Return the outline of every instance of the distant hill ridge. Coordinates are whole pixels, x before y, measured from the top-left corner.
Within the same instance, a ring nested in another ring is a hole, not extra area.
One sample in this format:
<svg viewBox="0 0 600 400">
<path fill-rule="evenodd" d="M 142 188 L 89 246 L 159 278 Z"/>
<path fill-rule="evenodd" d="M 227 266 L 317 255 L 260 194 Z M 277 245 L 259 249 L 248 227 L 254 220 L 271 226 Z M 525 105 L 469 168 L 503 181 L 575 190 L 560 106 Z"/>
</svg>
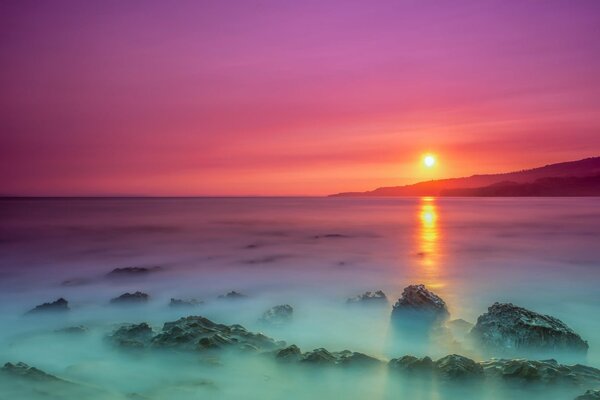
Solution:
<svg viewBox="0 0 600 400">
<path fill-rule="evenodd" d="M 382 187 L 372 191 L 342 193 L 333 195 L 334 196 L 445 196 L 600 196 L 600 179 L 587 179 L 573 180 L 563 179 L 535 182 L 547 178 L 569 178 L 600 177 L 600 157 L 592 157 L 580 160 L 551 164 L 541 167 L 513 172 L 481 175 L 475 175 L 468 177 L 443 179 L 421 182 L 410 185 L 391 187 Z M 496 188 L 485 188 L 493 185 Z M 536 187 L 532 186 L 536 182 Z"/>
</svg>

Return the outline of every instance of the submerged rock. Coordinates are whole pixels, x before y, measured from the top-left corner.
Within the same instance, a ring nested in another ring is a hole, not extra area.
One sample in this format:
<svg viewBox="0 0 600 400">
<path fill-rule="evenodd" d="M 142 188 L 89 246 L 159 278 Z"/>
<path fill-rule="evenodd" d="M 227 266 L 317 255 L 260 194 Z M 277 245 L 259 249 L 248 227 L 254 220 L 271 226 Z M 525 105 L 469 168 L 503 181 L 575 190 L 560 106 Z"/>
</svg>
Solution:
<svg viewBox="0 0 600 400">
<path fill-rule="evenodd" d="M 111 335 L 108 338 L 116 344 L 120 346 L 128 347 L 141 348 L 147 346 L 150 342 L 154 334 L 152 328 L 146 323 L 141 323 L 139 324 L 132 324 L 123 326 L 119 328 Z"/>
<path fill-rule="evenodd" d="M 600 390 L 589 390 L 584 393 L 584 394 L 579 396 L 574 399 L 576 400 L 600 400 Z"/>
<path fill-rule="evenodd" d="M 479 317 L 475 326 L 469 335 L 490 350 L 501 350 L 507 352 L 516 352 L 520 350 L 529 350 L 546 352 L 563 351 L 571 351 L 579 353 L 586 353 L 589 345 L 577 334 L 559 319 L 546 315 L 541 314 L 507 303 L 496 303 L 488 308 L 488 312 Z"/>
<path fill-rule="evenodd" d="M 574 365 L 566 365 L 560 364 L 555 360 L 548 360 L 538 361 L 522 359 L 494 359 L 479 363 L 483 366 L 486 376 L 514 382 L 519 384 L 528 383 L 532 383 L 555 384 L 553 383 L 578 385 L 591 384 L 600 384 L 600 370 L 590 367 L 578 364 Z"/>
<path fill-rule="evenodd" d="M 301 357 L 302 353 L 299 347 L 295 345 L 291 345 L 275 352 L 275 356 L 277 360 L 282 361 L 290 362 L 294 361 L 298 361 Z"/>
<path fill-rule="evenodd" d="M 293 314 L 293 307 L 287 304 L 283 305 L 279 305 L 275 306 L 264 312 L 262 316 L 259 321 L 263 323 L 275 326 L 279 326 L 284 325 L 292 320 Z"/>
<path fill-rule="evenodd" d="M 392 318 L 396 326 L 408 328 L 421 328 L 426 329 L 432 326 L 437 325 L 447 319 L 449 315 L 446 304 L 439 296 L 425 288 L 421 283 L 420 285 L 411 285 L 405 288 L 399 300 L 394 304 L 392 312 Z"/>
<path fill-rule="evenodd" d="M 106 275 L 109 277 L 130 277 L 137 276 L 146 275 L 150 273 L 160 271 L 162 267 L 155 266 L 157 267 L 130 267 L 116 268 L 111 271 Z"/>
<path fill-rule="evenodd" d="M 356 366 L 374 366 L 381 365 L 382 361 L 362 353 L 346 350 L 338 352 L 330 352 L 323 348 L 319 348 L 312 351 L 302 354 L 299 359 L 299 362 L 306 363 L 323 365 Z"/>
<path fill-rule="evenodd" d="M 204 350 L 226 348 L 236 348 L 245 350 L 270 351 L 284 347 L 286 342 L 278 342 L 260 333 L 250 332 L 240 325 L 225 325 L 215 323 L 206 318 L 198 316 L 190 316 L 171 322 L 165 323 L 161 331 L 155 334 L 147 324 L 128 325 L 115 331 L 109 338 L 120 345 L 134 347 L 171 348 L 175 349 L 200 351 Z"/>
<path fill-rule="evenodd" d="M 407 372 L 424 373 L 432 373 L 434 365 L 433 360 L 429 357 L 418 358 L 410 355 L 407 355 L 402 357 L 390 360 L 388 364 L 389 368 L 395 370 Z"/>
<path fill-rule="evenodd" d="M 452 354 L 435 361 L 434 366 L 434 371 L 443 378 L 452 380 L 463 379 L 481 379 L 484 375 L 484 370 L 482 366 L 470 359 L 460 355 Z"/>
<path fill-rule="evenodd" d="M 360 295 L 355 296 L 347 299 L 346 303 L 351 304 L 387 304 L 388 302 L 387 296 L 385 295 L 383 291 L 379 290 L 375 292 L 368 291 Z"/>
<path fill-rule="evenodd" d="M 18 362 L 17 364 L 7 363 L 0 369 L 0 373 L 4 374 L 9 375 L 14 378 L 24 378 L 30 380 L 48 382 L 67 382 L 34 367 L 30 367 L 30 366 L 22 362 Z"/>
<path fill-rule="evenodd" d="M 191 299 L 187 300 L 171 298 L 170 301 L 169 305 L 172 307 L 192 307 L 197 306 L 204 303 L 203 302 L 196 299 Z"/>
<path fill-rule="evenodd" d="M 55 331 L 56 333 L 75 334 L 81 334 L 89 332 L 88 328 L 82 325 L 78 325 L 80 326 L 73 326 L 60 329 L 59 329 Z"/>
<path fill-rule="evenodd" d="M 149 301 L 149 295 L 139 291 L 134 292 L 136 293 L 125 293 L 117 297 L 110 300 L 111 303 L 116 304 L 128 304 L 143 303 Z"/>
<path fill-rule="evenodd" d="M 63 298 L 56 299 L 56 301 L 42 304 L 37 306 L 31 310 L 26 313 L 28 314 L 33 314 L 43 312 L 64 312 L 69 310 L 68 301 Z"/>
<path fill-rule="evenodd" d="M 229 292 L 224 295 L 219 295 L 218 298 L 221 299 L 239 299 L 246 298 L 247 296 L 241 293 L 234 291 L 230 291 L 232 292 Z"/>
</svg>

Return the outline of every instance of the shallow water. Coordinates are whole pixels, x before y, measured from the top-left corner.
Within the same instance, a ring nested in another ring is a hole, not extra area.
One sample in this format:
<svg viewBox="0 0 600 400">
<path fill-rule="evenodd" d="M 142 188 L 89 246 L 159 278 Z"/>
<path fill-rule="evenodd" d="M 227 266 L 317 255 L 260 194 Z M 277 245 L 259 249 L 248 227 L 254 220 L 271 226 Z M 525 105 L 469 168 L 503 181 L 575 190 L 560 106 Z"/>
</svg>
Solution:
<svg viewBox="0 0 600 400">
<path fill-rule="evenodd" d="M 194 313 L 224 324 L 236 323 L 296 345 L 305 351 L 323 346 L 332 351 L 351 349 L 387 360 L 404 354 L 425 355 L 437 358 L 453 352 L 483 359 L 477 350 L 450 340 L 418 340 L 403 336 L 390 327 L 391 304 L 387 307 L 348 307 L 344 299 L 368 290 L 382 289 L 394 302 L 408 284 L 423 283 L 447 301 L 452 317 L 474 322 L 494 301 L 514 303 L 562 319 L 591 345 L 584 364 L 600 368 L 600 244 L 600 198 L 457 199 L 412 198 L 396 199 L 304 198 L 215 198 L 207 199 L 82 199 L 0 200 L 0 361 L 22 361 L 59 376 L 103 390 L 101 397 L 114 398 L 133 392 L 152 398 L 303 398 L 326 397 L 353 398 L 465 398 L 465 390 L 473 398 L 520 398 L 522 389 L 486 386 L 477 388 L 441 387 L 391 374 L 386 371 L 317 371 L 277 365 L 267 358 L 222 354 L 217 361 L 196 354 L 130 353 L 112 347 L 102 339 L 120 323 L 147 321 L 155 326 Z M 257 320 L 268 307 L 288 303 L 294 307 L 294 322 L 280 329 L 261 325 Z M 63 316 L 49 315 L 23 317 L 23 313 L 38 304 L 60 297 L 68 299 L 72 310 Z M 110 298 L 139 289 L 151 295 L 149 304 L 123 308 L 109 305 Z M 162 270 L 144 276 L 122 279 L 105 277 L 114 267 L 160 266 Z M 551 392 L 527 388 L 527 398 L 563 398 L 579 391 L 563 387 Z M 192 310 L 168 307 L 169 298 L 197 298 L 206 302 Z M 87 325 L 91 332 L 78 336 L 59 334 L 53 330 L 75 325 Z M 249 296 L 241 301 L 218 301 L 217 296 L 235 289 Z M 13 394 L 22 389 L 1 385 L 0 396 Z"/>
</svg>

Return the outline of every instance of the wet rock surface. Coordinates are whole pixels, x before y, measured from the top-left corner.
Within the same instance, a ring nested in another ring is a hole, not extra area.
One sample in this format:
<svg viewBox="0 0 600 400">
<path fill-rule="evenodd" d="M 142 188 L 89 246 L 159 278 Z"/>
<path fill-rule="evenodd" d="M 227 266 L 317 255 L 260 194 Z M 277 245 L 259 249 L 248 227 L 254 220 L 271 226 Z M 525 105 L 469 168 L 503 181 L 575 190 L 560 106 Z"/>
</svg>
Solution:
<svg viewBox="0 0 600 400">
<path fill-rule="evenodd" d="M 374 292 L 368 291 L 364 293 L 347 299 L 346 303 L 351 304 L 388 304 L 388 299 L 384 292 L 380 290 Z"/>
<path fill-rule="evenodd" d="M 583 339 L 564 323 L 560 320 L 551 316 L 537 313 L 510 303 L 494 303 L 487 312 L 479 317 L 476 324 L 470 333 L 471 337 L 490 350 L 498 350 L 514 354 L 520 350 L 528 350 L 546 352 L 569 351 L 581 353 L 587 352 L 588 344 Z"/>
<path fill-rule="evenodd" d="M 405 288 L 399 300 L 394 304 L 392 312 L 392 320 L 397 328 L 416 329 L 420 330 L 427 329 L 438 325 L 444 321 L 450 316 L 445 302 L 437 295 L 427 289 L 423 284 L 418 285 L 411 285 Z"/>
<path fill-rule="evenodd" d="M 132 293 L 127 292 L 121 295 L 110 300 L 111 304 L 131 304 L 144 303 L 149 300 L 149 295 L 139 291 Z"/>
<path fill-rule="evenodd" d="M 55 301 L 41 304 L 26 313 L 27 314 L 33 314 L 49 312 L 62 312 L 69 311 L 68 301 L 63 298 L 60 298 Z"/>
<path fill-rule="evenodd" d="M 535 383 L 552 384 L 557 383 L 578 385 L 591 384 L 600 384 L 600 370 L 590 367 L 578 364 L 572 365 L 563 365 L 554 360 L 537 361 L 522 359 L 493 359 L 479 363 L 484 367 L 486 376 L 500 379 L 517 383 Z"/>
<path fill-rule="evenodd" d="M 484 371 L 483 367 L 474 361 L 466 357 L 454 354 L 453 355 L 449 355 L 434 362 L 434 371 L 440 376 L 445 379 L 453 380 L 462 379 L 481 379 L 484 375 Z"/>
<path fill-rule="evenodd" d="M 171 322 L 165 323 L 161 331 L 155 334 L 148 324 L 144 323 L 122 327 L 109 336 L 110 340 L 121 346 L 134 347 L 170 348 L 186 350 L 195 350 L 200 351 L 205 350 L 227 348 L 236 348 L 245 350 L 264 351 L 271 351 L 285 346 L 285 342 L 278 342 L 262 334 L 248 331 L 240 325 L 225 325 L 215 323 L 206 318 L 198 316 L 190 316 Z"/>
<path fill-rule="evenodd" d="M 287 304 L 275 306 L 264 312 L 262 316 L 259 320 L 261 323 L 270 325 L 275 326 L 282 326 L 292 321 L 293 315 L 293 307 Z"/>
<path fill-rule="evenodd" d="M 82 325 L 78 325 L 80 326 L 73 326 L 60 329 L 59 329 L 54 332 L 58 333 L 71 334 L 75 334 L 75 335 L 87 333 L 89 331 L 88 328 Z"/>
<path fill-rule="evenodd" d="M 434 365 L 433 360 L 429 357 L 425 357 L 419 358 L 411 355 L 407 355 L 402 357 L 390 360 L 388 364 L 391 369 L 405 372 L 416 373 L 432 373 Z"/>
<path fill-rule="evenodd" d="M 338 352 L 331 352 L 323 348 L 319 348 L 314 350 L 303 353 L 296 345 L 291 345 L 275 352 L 275 357 L 278 361 L 291 362 L 296 362 L 309 365 L 338 366 L 360 366 L 365 367 L 382 365 L 384 363 L 380 360 L 362 353 L 346 350 Z"/>
</svg>

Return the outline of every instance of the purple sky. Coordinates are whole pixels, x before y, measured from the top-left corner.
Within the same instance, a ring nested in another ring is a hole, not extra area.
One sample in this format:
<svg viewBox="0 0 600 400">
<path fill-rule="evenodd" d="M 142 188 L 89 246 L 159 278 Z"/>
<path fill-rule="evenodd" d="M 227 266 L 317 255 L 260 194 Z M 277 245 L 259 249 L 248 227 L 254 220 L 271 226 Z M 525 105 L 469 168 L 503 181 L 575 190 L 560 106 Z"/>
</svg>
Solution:
<svg viewBox="0 0 600 400">
<path fill-rule="evenodd" d="M 204 195 L 235 194 L 319 194 L 403 184 L 423 179 L 506 171 L 600 154 L 600 1 L 314 1 L 11 1 L 0 2 L 0 106 L 0 174 L 2 193 L 35 195 L 106 194 Z M 424 171 L 419 160 L 425 152 L 432 152 L 439 158 L 435 169 Z"/>
</svg>

